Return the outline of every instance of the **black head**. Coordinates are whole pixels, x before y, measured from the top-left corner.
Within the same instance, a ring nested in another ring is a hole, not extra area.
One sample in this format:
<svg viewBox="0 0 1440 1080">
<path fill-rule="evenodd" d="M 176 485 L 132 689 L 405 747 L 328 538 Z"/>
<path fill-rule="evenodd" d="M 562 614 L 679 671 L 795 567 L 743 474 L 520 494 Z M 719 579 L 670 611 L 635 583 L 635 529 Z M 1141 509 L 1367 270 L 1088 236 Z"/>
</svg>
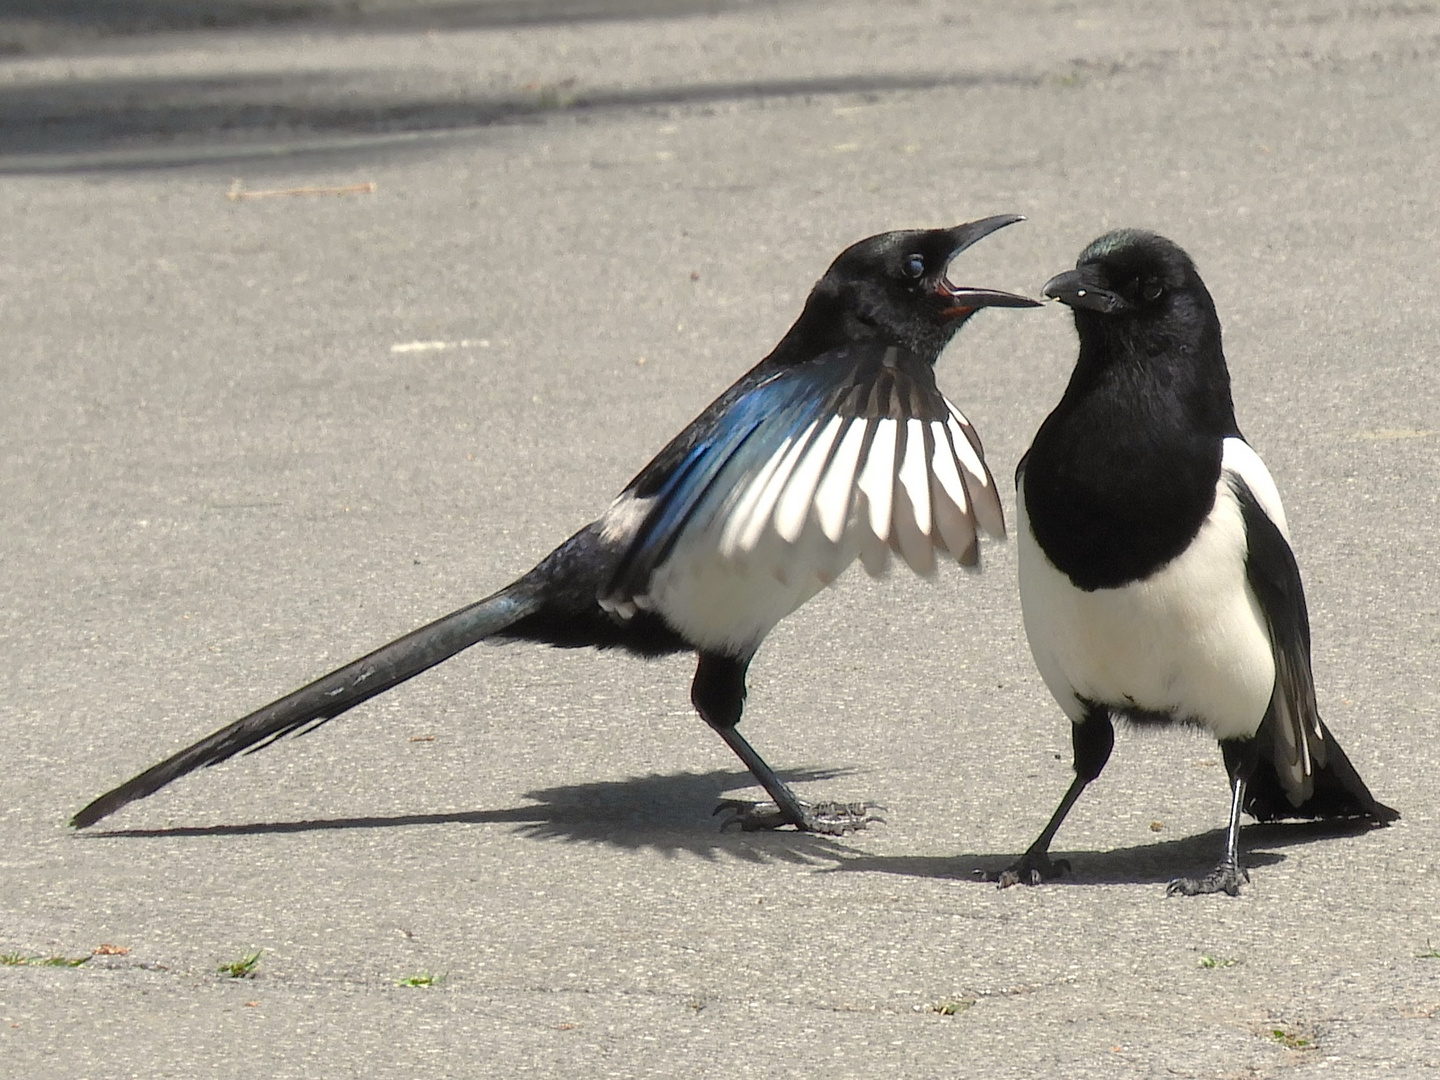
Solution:
<svg viewBox="0 0 1440 1080">
<path fill-rule="evenodd" d="M 838 320 L 847 337 L 879 333 L 932 362 L 967 318 L 982 306 L 1033 307 L 1039 304 L 1029 298 L 995 290 L 954 285 L 947 275 L 952 260 L 976 241 L 1003 227 L 1024 220 L 1018 215 L 999 215 L 947 229 L 897 231 L 872 236 L 849 247 L 838 256 L 813 290 L 806 310 L 818 319 Z"/>
<path fill-rule="evenodd" d="M 1218 350 L 1220 326 L 1212 299 L 1188 254 L 1172 241 L 1151 232 L 1121 228 L 1096 239 L 1081 253 L 1075 270 L 1064 272 L 1048 281 L 1043 294 L 1073 308 L 1082 346 L 1099 343 L 1154 355 L 1198 346 L 1212 335 Z"/>
</svg>

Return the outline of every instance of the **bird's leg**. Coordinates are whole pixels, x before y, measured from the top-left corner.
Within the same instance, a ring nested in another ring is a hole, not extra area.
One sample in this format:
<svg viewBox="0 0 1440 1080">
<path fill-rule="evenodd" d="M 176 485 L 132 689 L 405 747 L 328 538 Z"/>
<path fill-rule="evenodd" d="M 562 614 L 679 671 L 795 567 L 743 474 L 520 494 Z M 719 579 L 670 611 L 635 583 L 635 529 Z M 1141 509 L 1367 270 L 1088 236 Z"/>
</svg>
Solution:
<svg viewBox="0 0 1440 1080">
<path fill-rule="evenodd" d="M 728 811 L 732 815 L 723 822 L 722 829 L 736 826 L 745 831 L 771 830 L 791 825 L 802 831 L 839 835 L 864 828 L 870 821 L 881 820 L 871 813 L 878 807 L 866 802 L 837 802 L 831 801 L 808 803 L 797 798 L 734 727 L 716 729 L 769 795 L 772 801 L 756 803 L 735 799 L 722 800 L 715 812 Z"/>
<path fill-rule="evenodd" d="M 1088 782 L 1077 774 L 1042 832 L 1018 860 L 1001 871 L 987 874 L 985 879 L 994 881 L 1003 889 L 1018 883 L 1037 885 L 1071 870 L 1067 859 L 1051 860 L 1047 852 L 1056 832 Z"/>
<path fill-rule="evenodd" d="M 878 820 L 869 812 L 876 807 L 866 803 L 806 803 L 797 798 L 737 730 L 746 693 L 745 676 L 750 657 L 740 659 L 701 652 L 692 689 L 692 701 L 700 715 L 727 743 L 770 797 L 770 802 L 754 803 L 743 800 L 724 800 L 716 810 L 731 812 L 721 828 L 736 826 L 745 831 L 771 830 L 788 825 L 800 830 L 836 835 L 863 828 L 869 821 Z"/>
<path fill-rule="evenodd" d="M 1218 866 L 1202 878 L 1175 878 L 1167 885 L 1167 895 L 1195 895 L 1223 892 L 1231 896 L 1238 896 L 1241 885 L 1249 881 L 1248 872 L 1240 865 L 1238 851 L 1241 812 L 1243 808 L 1248 780 L 1258 763 L 1258 739 L 1222 741 L 1221 746 L 1231 780 L 1232 796 L 1224 856 Z"/>
<path fill-rule="evenodd" d="M 1099 775 L 1113 750 L 1115 732 L 1107 709 L 1093 705 L 1080 723 L 1072 724 L 1072 742 L 1075 777 L 1044 829 L 1019 860 L 998 873 L 984 874 L 987 880 L 995 881 L 1001 889 L 1019 883 L 1037 885 L 1070 870 L 1067 860 L 1051 860 L 1047 852 L 1055 834 L 1084 789 Z"/>
</svg>

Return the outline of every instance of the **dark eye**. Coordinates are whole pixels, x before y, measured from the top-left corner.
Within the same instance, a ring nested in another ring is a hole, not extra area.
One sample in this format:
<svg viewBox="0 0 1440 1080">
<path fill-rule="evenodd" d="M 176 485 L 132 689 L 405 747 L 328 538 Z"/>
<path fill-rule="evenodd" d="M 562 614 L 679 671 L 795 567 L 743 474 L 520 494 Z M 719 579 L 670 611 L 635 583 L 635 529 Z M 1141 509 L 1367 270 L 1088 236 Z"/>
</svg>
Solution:
<svg viewBox="0 0 1440 1080">
<path fill-rule="evenodd" d="M 1145 302 L 1153 302 L 1159 299 L 1164 293 L 1164 286 L 1158 281 L 1152 279 L 1141 282 L 1141 294 Z"/>
<path fill-rule="evenodd" d="M 904 260 L 904 270 L 907 275 L 912 278 L 919 278 L 925 273 L 925 259 L 919 254 L 911 254 Z"/>
</svg>

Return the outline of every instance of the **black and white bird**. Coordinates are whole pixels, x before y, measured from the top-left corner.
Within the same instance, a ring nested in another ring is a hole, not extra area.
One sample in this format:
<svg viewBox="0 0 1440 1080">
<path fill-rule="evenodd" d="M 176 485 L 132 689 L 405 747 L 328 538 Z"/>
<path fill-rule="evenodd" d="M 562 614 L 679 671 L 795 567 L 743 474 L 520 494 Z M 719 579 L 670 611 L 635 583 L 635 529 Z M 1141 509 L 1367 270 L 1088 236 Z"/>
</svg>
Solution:
<svg viewBox="0 0 1440 1080">
<path fill-rule="evenodd" d="M 1040 675 L 1072 723 L 1075 778 L 1043 832 L 1017 862 L 993 878 L 1002 885 L 1039 883 L 1064 867 L 1047 856 L 1050 842 L 1080 793 L 1103 769 L 1114 745 L 1113 717 L 1140 725 L 1181 724 L 1202 726 L 1218 738 L 1233 790 L 1224 858 L 1208 876 L 1172 880 L 1170 894 L 1236 893 L 1247 876 L 1238 859 L 1241 810 L 1257 818 L 1364 818 L 1387 824 L 1399 814 L 1375 799 L 1319 716 L 1310 662 L 1310 632 L 1304 594 L 1276 484 L 1237 426 L 1216 309 L 1190 257 L 1171 241 L 1148 232 L 1121 229 L 1095 240 L 1081 255 L 1075 268 L 1048 281 L 1044 294 L 1073 308 L 1080 349 L 1068 387 L 1017 468 L 1019 578 L 1025 629 Z"/>
<path fill-rule="evenodd" d="M 563 647 L 619 648 L 644 657 L 691 651 L 699 656 L 690 696 L 701 717 L 724 739 L 768 794 L 770 803 L 728 803 L 733 823 L 750 830 L 781 826 L 838 834 L 864 825 L 870 809 L 864 803 L 802 803 L 739 733 L 749 662 L 770 630 L 859 559 L 877 577 L 894 551 L 918 574 L 931 575 L 943 555 L 971 567 L 978 561 L 977 530 L 1004 536 L 1001 504 L 973 427 L 937 388 L 933 365 L 956 331 L 981 307 L 1036 307 L 1037 301 L 996 290 L 956 286 L 946 274 L 953 258 L 980 239 L 1023 218 L 1005 214 L 946 229 L 891 232 L 862 240 L 841 253 L 813 289 L 798 319 L 771 353 L 713 402 L 636 476 L 599 519 L 581 529 L 519 579 L 488 597 L 431 623 L 221 729 L 96 799 L 70 822 L 84 828 L 191 771 L 323 723 L 485 639 L 525 640 Z"/>
</svg>

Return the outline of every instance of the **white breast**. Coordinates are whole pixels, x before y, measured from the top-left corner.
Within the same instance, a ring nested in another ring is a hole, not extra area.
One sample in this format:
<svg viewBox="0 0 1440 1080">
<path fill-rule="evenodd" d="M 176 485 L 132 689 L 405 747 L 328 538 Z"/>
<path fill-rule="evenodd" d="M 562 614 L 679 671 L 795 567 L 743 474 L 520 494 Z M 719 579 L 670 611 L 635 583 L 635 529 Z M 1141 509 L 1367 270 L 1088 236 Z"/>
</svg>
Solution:
<svg viewBox="0 0 1440 1080">
<path fill-rule="evenodd" d="M 1119 708 L 1132 707 L 1201 723 L 1221 739 L 1253 736 L 1266 713 L 1274 683 L 1274 661 L 1268 629 L 1245 575 L 1246 540 L 1240 506 L 1222 469 L 1214 508 L 1188 549 L 1147 580 L 1118 588 L 1081 592 L 1049 561 L 1035 540 L 1024 506 L 1023 487 L 1018 502 L 1018 560 L 1024 624 L 1035 660 L 1047 687 L 1074 722 L 1084 717 L 1082 698 Z"/>
</svg>

